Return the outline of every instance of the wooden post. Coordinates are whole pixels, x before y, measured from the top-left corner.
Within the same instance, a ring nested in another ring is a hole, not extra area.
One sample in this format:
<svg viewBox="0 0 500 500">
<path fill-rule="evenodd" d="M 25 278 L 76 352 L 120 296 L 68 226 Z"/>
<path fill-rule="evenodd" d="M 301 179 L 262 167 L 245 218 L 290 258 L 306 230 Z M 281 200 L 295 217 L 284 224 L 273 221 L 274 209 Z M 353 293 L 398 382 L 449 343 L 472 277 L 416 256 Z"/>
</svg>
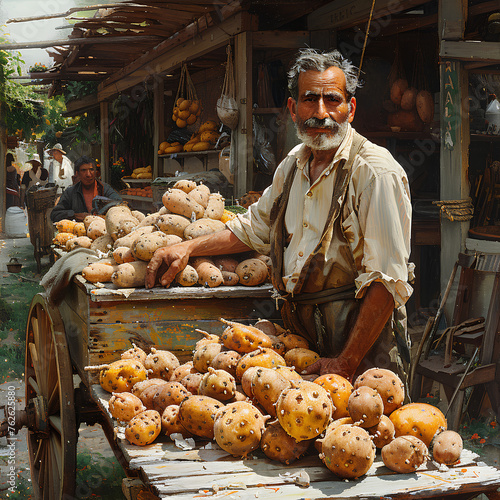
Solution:
<svg viewBox="0 0 500 500">
<path fill-rule="evenodd" d="M 163 141 L 164 123 L 164 80 L 160 75 L 156 75 L 154 79 L 154 109 L 153 113 L 154 125 L 153 152 L 154 156 L 153 167 L 153 179 L 159 176 L 159 161 L 158 154 L 159 144 Z"/>
<path fill-rule="evenodd" d="M 234 195 L 238 198 L 250 190 L 253 184 L 253 144 L 252 135 L 253 127 L 252 104 L 253 100 L 252 91 L 252 32 L 246 31 L 235 36 L 235 47 L 234 52 L 235 64 L 236 96 L 239 106 L 239 122 L 237 127 L 233 132 L 233 140 L 236 146 L 231 150 L 235 152 L 235 157 L 230 159 L 234 164 L 235 183 L 234 184 Z"/>
<path fill-rule="evenodd" d="M 105 182 L 109 182 L 109 174 L 108 170 L 110 166 L 109 163 L 109 125 L 108 106 L 108 102 L 102 101 L 100 104 L 100 122 L 101 144 L 101 153 L 100 157 L 101 165 L 101 179 Z"/>
<path fill-rule="evenodd" d="M 440 200 L 461 200 L 469 197 L 468 166 L 468 152 L 470 139 L 469 130 L 468 99 L 468 74 L 460 61 L 442 59 L 440 69 L 440 110 L 441 132 L 440 165 Z M 441 221 L 441 289 L 444 290 L 459 252 L 464 252 L 469 222 L 450 221 L 443 217 Z M 463 36 L 463 27 L 467 18 L 460 18 L 459 14 L 466 16 L 466 0 L 440 0 L 439 7 L 439 32 L 442 40 L 448 36 L 455 40 L 459 33 Z M 455 299 L 451 295 L 445 306 L 445 314 L 449 320 L 452 316 Z M 449 23 L 448 16 L 453 11 L 453 23 Z"/>
</svg>

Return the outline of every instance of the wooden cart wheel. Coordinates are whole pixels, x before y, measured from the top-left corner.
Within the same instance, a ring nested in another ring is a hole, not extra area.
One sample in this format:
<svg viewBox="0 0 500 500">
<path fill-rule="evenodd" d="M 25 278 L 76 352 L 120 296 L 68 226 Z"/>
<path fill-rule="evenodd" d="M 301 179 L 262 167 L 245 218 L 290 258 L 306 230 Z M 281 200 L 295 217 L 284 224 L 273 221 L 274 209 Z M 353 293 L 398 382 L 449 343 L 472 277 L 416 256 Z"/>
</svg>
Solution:
<svg viewBox="0 0 500 500">
<path fill-rule="evenodd" d="M 56 500 L 73 497 L 75 488 L 77 431 L 74 403 L 74 392 L 72 366 L 66 341 L 64 327 L 58 310 L 50 306 L 43 294 L 37 294 L 32 301 L 27 323 L 25 369 L 26 401 L 28 420 L 28 445 L 32 483 L 35 498 L 45 500 Z"/>
</svg>

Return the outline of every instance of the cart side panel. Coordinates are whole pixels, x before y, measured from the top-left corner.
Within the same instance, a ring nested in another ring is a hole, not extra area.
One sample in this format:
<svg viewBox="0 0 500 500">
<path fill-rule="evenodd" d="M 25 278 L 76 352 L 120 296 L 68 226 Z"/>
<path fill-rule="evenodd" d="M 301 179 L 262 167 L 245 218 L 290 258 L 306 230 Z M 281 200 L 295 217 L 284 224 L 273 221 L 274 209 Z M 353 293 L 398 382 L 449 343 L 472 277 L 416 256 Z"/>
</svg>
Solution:
<svg viewBox="0 0 500 500">
<path fill-rule="evenodd" d="M 89 304 L 87 295 L 84 289 L 76 286 L 69 286 L 67 290 L 65 298 L 58 308 L 61 315 L 64 325 L 66 337 L 70 352 L 71 360 L 82 380 L 88 383 L 88 375 L 83 368 L 89 364 Z"/>
<path fill-rule="evenodd" d="M 186 361 L 192 357 L 192 351 L 196 342 L 203 336 L 194 330 L 201 329 L 212 333 L 221 334 L 225 326 L 219 321 L 220 317 L 230 320 L 246 323 L 265 317 L 272 320 L 280 320 L 280 313 L 276 310 L 274 301 L 268 298 L 239 297 L 237 298 L 225 298 L 136 301 L 132 302 L 124 300 L 101 303 L 90 303 L 89 314 L 90 322 L 89 327 L 88 360 L 89 364 L 101 364 L 117 360 L 121 352 L 131 347 L 133 343 L 149 352 L 151 347 L 161 348 L 171 351 L 182 361 Z M 90 375 L 89 383 L 97 383 L 97 374 Z"/>
</svg>

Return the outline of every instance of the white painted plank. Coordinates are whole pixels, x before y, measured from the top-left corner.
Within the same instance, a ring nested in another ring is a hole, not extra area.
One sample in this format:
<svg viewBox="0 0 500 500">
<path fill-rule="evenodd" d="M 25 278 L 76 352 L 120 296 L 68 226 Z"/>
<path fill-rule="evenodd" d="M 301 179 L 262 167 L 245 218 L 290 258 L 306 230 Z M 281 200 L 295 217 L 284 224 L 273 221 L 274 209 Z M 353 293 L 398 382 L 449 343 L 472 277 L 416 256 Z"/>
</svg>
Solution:
<svg viewBox="0 0 500 500">
<path fill-rule="evenodd" d="M 435 473 L 419 472 L 412 474 L 399 474 L 388 476 L 367 476 L 355 481 L 343 481 L 332 475 L 329 481 L 312 483 L 310 487 L 304 488 L 291 484 L 271 486 L 263 485 L 256 488 L 239 488 L 225 489 L 223 484 L 217 484 L 200 488 L 197 492 L 174 494 L 157 489 L 161 498 L 171 498 L 177 500 L 188 500 L 208 497 L 212 499 L 227 498 L 238 500 L 247 500 L 255 497 L 261 500 L 273 500 L 277 495 L 281 499 L 297 500 L 306 498 L 310 499 L 319 498 L 337 498 L 348 499 L 373 498 L 379 499 L 381 496 L 394 498 L 418 498 L 442 495 L 455 494 L 462 492 L 479 492 L 492 489 L 500 484 L 500 473 L 498 469 L 486 466 L 472 466 L 472 467 L 452 469 L 446 473 Z M 234 477 L 233 484 L 237 483 L 238 477 Z M 213 485 L 218 492 L 214 494 Z"/>
<path fill-rule="evenodd" d="M 222 298 L 270 298 L 273 290 L 272 285 L 268 284 L 254 287 L 238 286 L 222 286 L 213 288 L 197 287 L 183 287 L 159 288 L 147 289 L 143 288 L 127 289 L 120 289 L 111 284 L 106 283 L 104 287 L 97 287 L 89 283 L 85 283 L 84 285 L 90 299 L 94 302 L 116 301 L 120 299 L 128 301 L 141 300 L 172 300 Z"/>
</svg>

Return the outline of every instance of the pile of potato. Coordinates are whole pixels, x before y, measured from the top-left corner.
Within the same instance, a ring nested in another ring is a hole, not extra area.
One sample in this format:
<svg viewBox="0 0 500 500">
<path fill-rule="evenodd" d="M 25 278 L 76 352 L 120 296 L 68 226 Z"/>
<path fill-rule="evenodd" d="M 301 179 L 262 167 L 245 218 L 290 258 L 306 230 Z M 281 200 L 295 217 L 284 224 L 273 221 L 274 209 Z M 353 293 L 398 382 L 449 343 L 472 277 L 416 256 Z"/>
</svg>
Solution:
<svg viewBox="0 0 500 500">
<path fill-rule="evenodd" d="M 59 232 L 54 239 L 54 244 L 68 251 L 81 247 L 93 249 L 102 255 L 101 260 L 82 269 L 82 276 L 91 283 L 102 283 L 111 282 L 119 288 L 143 287 L 148 263 L 157 249 L 201 236 L 225 230 L 225 223 L 236 216 L 224 208 L 224 198 L 218 193 L 211 193 L 208 187 L 203 184 L 197 185 L 194 181 L 181 180 L 163 194 L 163 208 L 147 216 L 137 211 L 131 211 L 125 204 L 111 207 L 104 218 L 99 216 L 87 216 L 82 224 L 67 219 L 55 224 Z M 188 286 L 198 285 L 210 287 L 242 285 L 257 286 L 265 282 L 269 276 L 270 258 L 260 255 L 249 258 L 240 256 L 192 258 L 186 268 L 175 277 L 175 285 Z"/>
<path fill-rule="evenodd" d="M 388 125 L 391 127 L 398 127 L 404 131 L 418 131 L 422 129 L 424 124 L 432 123 L 434 116 L 434 100 L 432 94 L 426 90 L 419 90 L 414 87 L 410 87 L 407 80 L 403 78 L 398 78 L 392 85 L 390 91 L 390 99 L 397 109 L 388 115 Z"/>
<path fill-rule="evenodd" d="M 236 457 L 245 457 L 259 449 L 270 459 L 289 464 L 304 454 L 318 452 L 325 465 L 339 478 L 355 479 L 365 474 L 373 464 L 378 448 L 385 465 L 395 472 L 412 473 L 431 457 L 436 462 L 451 465 L 459 461 L 463 442 L 457 433 L 446 430 L 446 419 L 438 408 L 424 403 L 404 404 L 404 386 L 397 375 L 386 369 L 372 368 L 360 375 L 353 384 L 339 375 L 332 374 L 306 380 L 298 373 L 319 358 L 304 339 L 267 320 L 260 320 L 252 326 L 220 319 L 226 326 L 221 334 L 212 334 L 198 330 L 203 336 L 196 344 L 192 360 L 182 364 L 172 352 L 152 348 L 149 354 L 135 346 L 122 354 L 121 359 L 109 365 L 87 368 L 100 370 L 100 385 L 112 395 L 109 401 L 109 411 L 114 418 L 125 425 L 125 437 L 133 444 L 140 446 L 151 444 L 160 434 L 215 440 L 221 448 Z"/>
</svg>

